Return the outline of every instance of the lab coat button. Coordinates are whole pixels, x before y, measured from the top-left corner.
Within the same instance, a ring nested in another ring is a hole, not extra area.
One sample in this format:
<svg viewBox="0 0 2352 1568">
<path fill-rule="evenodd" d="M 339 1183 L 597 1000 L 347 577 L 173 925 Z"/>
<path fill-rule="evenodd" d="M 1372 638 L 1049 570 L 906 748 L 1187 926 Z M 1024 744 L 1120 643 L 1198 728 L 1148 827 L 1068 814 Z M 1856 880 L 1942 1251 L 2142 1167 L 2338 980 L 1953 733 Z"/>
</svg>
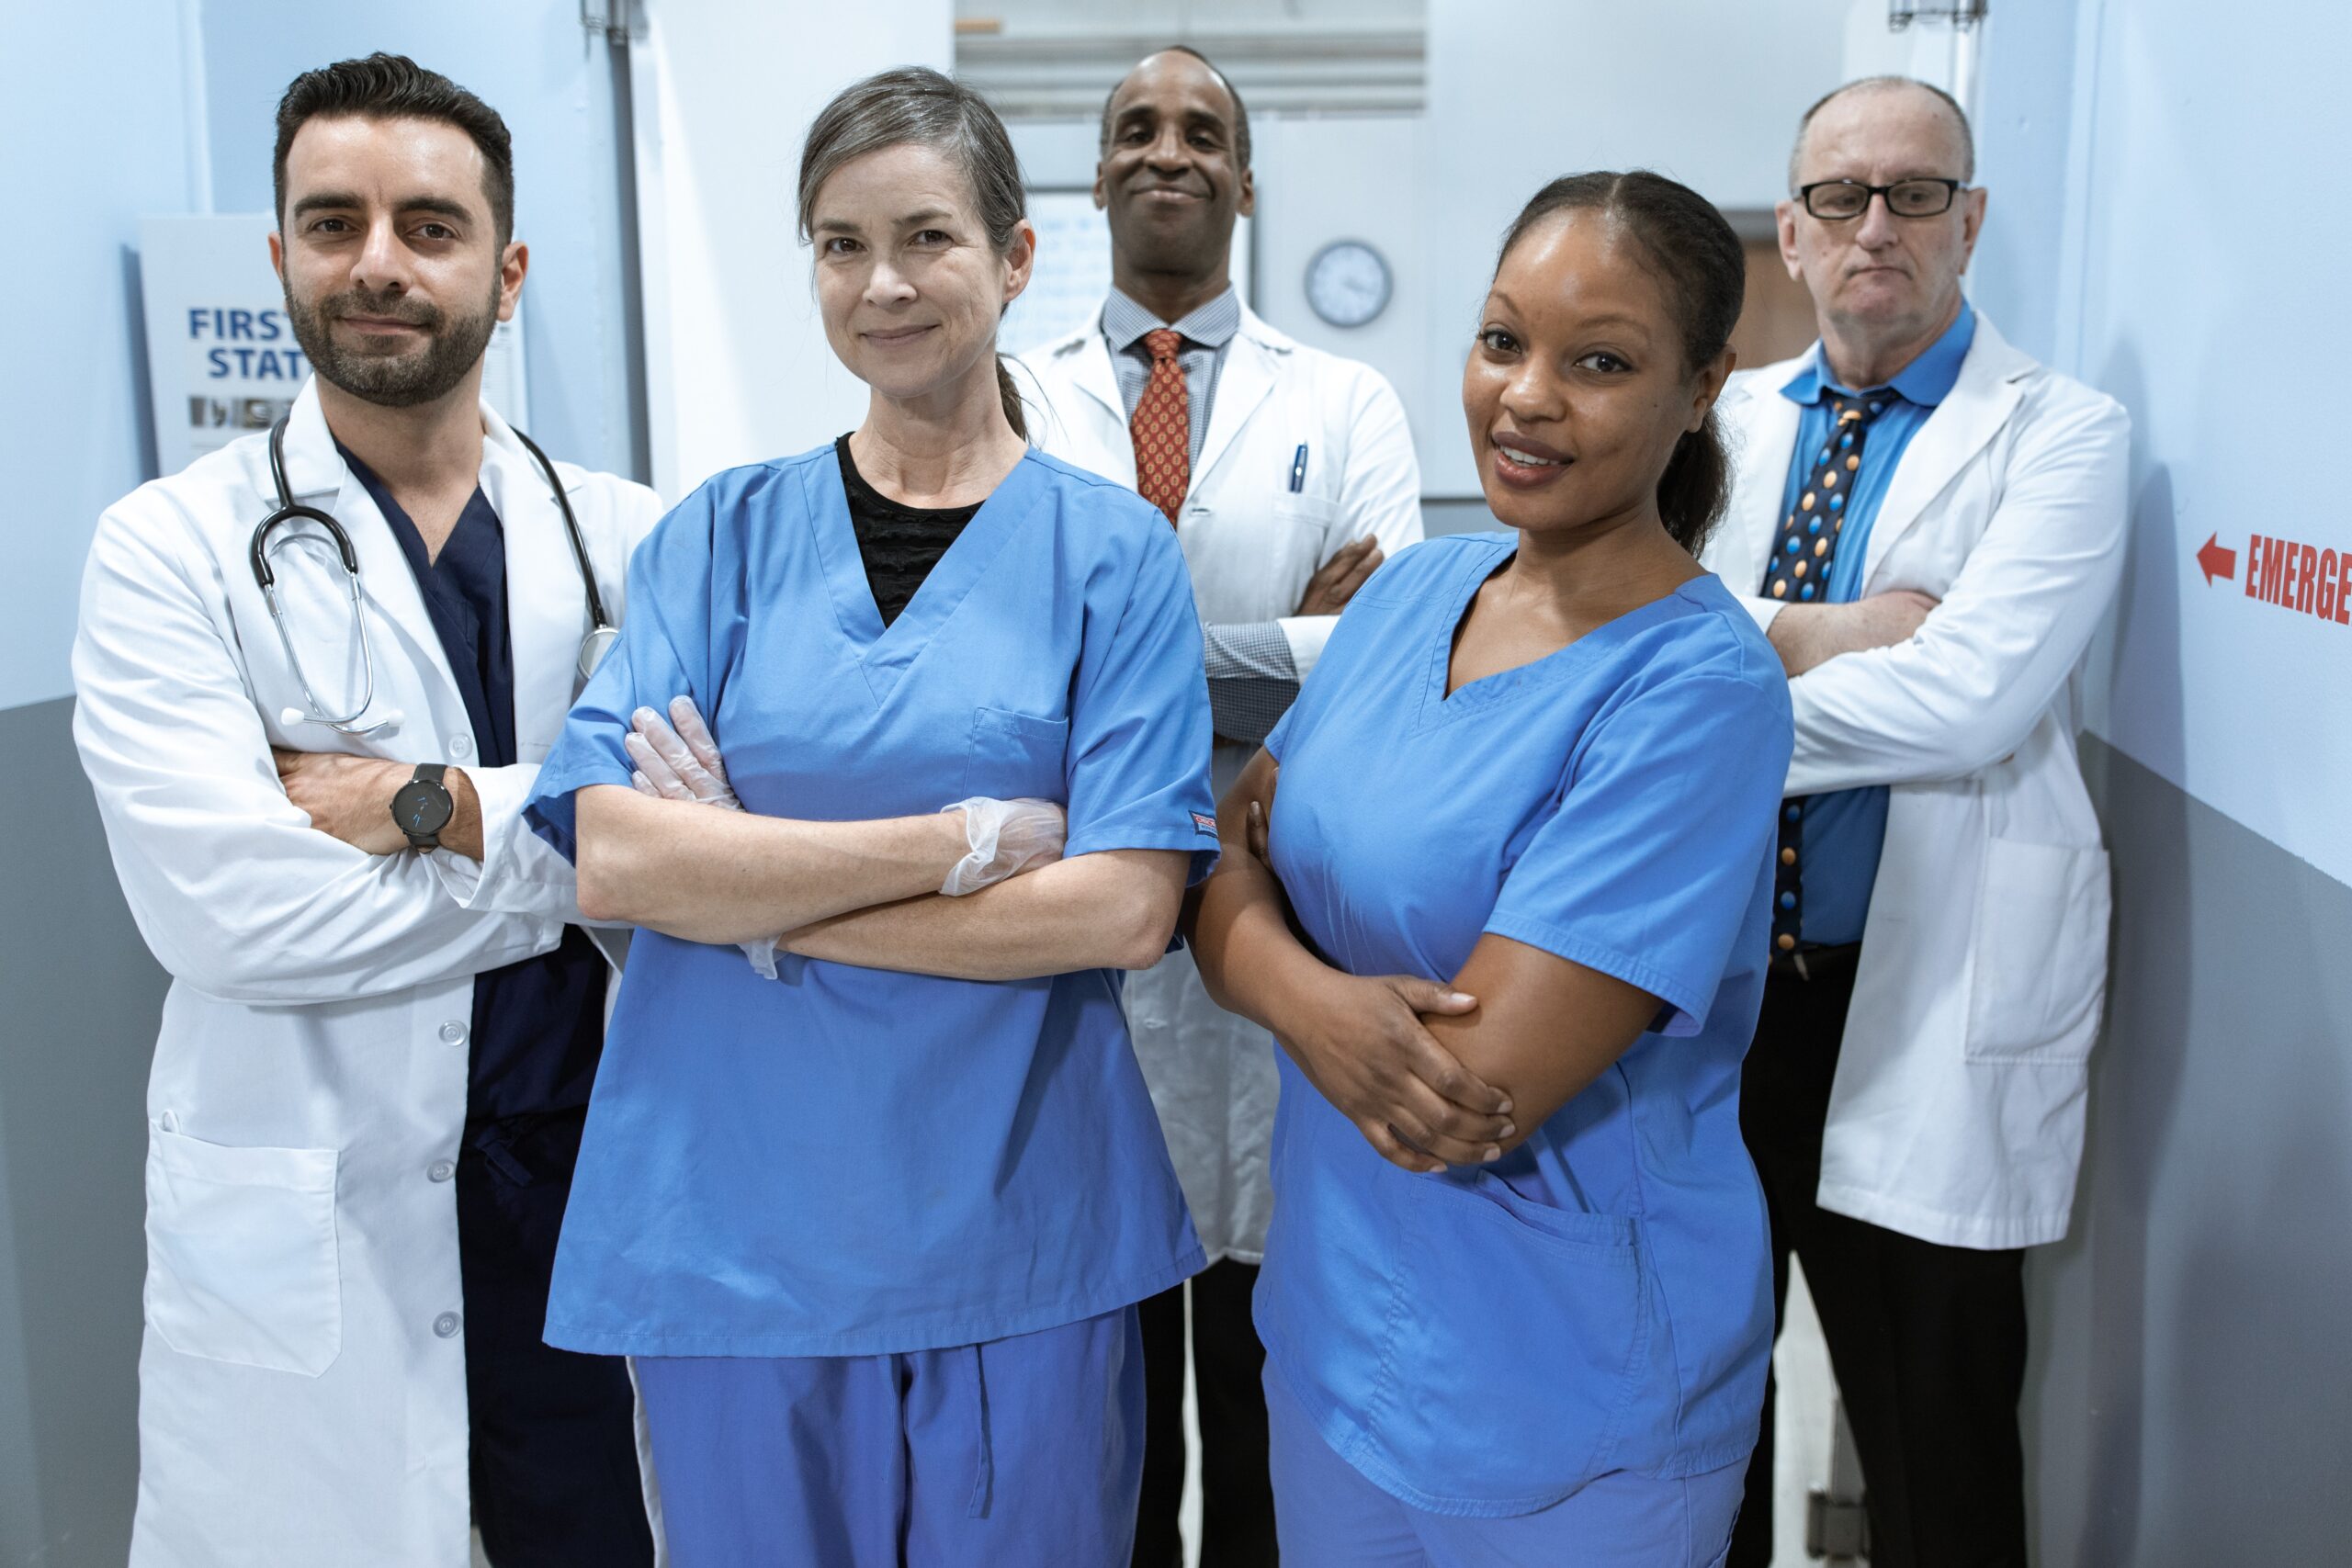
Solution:
<svg viewBox="0 0 2352 1568">
<path fill-rule="evenodd" d="M 461 759 L 470 756 L 472 750 L 472 742 L 468 736 L 459 735 L 453 738 L 450 743 L 451 754 Z"/>
<path fill-rule="evenodd" d="M 463 1043 L 467 1039 L 468 1030 L 464 1023 L 454 1020 L 444 1022 L 440 1027 L 439 1035 L 442 1040 L 452 1044 Z"/>
<path fill-rule="evenodd" d="M 452 1337 L 458 1333 L 460 1326 L 459 1315 L 454 1313 L 444 1313 L 435 1319 L 433 1328 L 435 1335 L 445 1339 Z"/>
<path fill-rule="evenodd" d="M 452 1162 L 444 1160 L 434 1162 L 428 1168 L 428 1179 L 432 1181 L 437 1183 L 448 1181 L 453 1178 L 455 1168 Z"/>
</svg>

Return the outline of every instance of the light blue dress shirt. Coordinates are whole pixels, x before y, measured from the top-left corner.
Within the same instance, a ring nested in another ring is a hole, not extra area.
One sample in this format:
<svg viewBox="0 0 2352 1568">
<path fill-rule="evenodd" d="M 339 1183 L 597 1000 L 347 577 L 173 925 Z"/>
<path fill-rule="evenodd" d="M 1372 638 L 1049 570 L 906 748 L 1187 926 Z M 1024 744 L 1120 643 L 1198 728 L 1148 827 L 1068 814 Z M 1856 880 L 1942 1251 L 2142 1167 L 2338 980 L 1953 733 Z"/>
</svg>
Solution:
<svg viewBox="0 0 2352 1568">
<path fill-rule="evenodd" d="M 1845 525 L 1826 585 L 1827 603 L 1849 603 L 1860 595 L 1872 523 L 1905 450 L 1955 385 L 1973 336 L 1975 315 L 1964 300 L 1959 316 L 1940 337 L 1885 385 L 1896 394 L 1893 403 L 1870 426 L 1844 513 Z M 1800 854 L 1802 941 L 1804 945 L 1838 945 L 1860 941 L 1883 846 L 1888 798 L 1883 785 L 1812 795 L 1804 807 Z M 1819 344 L 1781 394 L 1804 406 L 1781 505 L 1782 514 L 1793 509 L 1820 450 L 1831 436 L 1831 396 L 1851 396 L 1878 389 L 1849 389 L 1835 381 Z"/>
</svg>

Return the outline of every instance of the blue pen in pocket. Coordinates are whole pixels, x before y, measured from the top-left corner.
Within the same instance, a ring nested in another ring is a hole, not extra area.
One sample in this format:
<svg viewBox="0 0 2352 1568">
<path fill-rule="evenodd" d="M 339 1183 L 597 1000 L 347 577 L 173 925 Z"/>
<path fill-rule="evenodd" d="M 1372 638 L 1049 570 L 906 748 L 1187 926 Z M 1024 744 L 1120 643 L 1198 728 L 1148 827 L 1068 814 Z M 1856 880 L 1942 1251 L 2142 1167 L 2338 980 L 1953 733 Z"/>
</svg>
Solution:
<svg viewBox="0 0 2352 1568">
<path fill-rule="evenodd" d="M 1291 468 L 1288 489 L 1293 493 L 1302 492 L 1309 448 L 1306 443 L 1301 443 L 1296 449 Z"/>
</svg>

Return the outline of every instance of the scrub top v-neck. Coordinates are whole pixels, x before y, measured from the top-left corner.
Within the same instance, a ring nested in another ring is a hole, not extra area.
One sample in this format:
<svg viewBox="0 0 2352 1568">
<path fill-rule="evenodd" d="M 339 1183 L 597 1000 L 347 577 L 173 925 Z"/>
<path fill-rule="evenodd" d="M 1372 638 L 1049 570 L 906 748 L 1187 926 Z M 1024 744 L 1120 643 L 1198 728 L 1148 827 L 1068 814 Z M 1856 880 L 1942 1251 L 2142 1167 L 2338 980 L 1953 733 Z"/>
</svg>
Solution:
<svg viewBox="0 0 2352 1568">
<path fill-rule="evenodd" d="M 569 1348 L 643 1355 L 850 1356 L 946 1348 L 1053 1327 L 1129 1304 L 1196 1271 L 1203 1262 L 1124 1026 L 1116 975 L 1100 970 L 989 984 L 811 961 L 776 982 L 757 978 L 738 952 L 643 931 L 634 941 L 592 1108 L 548 1311 L 548 1341 Z M 708 717 L 746 809 L 802 818 L 864 819 L 930 812 L 971 795 L 1044 797 L 1067 804 L 1069 856 L 1117 849 L 1187 851 L 1196 879 L 1216 857 L 1205 680 L 1189 581 L 1172 530 L 1130 490 L 1031 452 L 960 531 L 887 628 L 871 589 L 831 446 L 716 477 L 664 520 L 631 563 L 628 626 L 574 707 L 526 808 L 535 829 L 571 853 L 575 791 L 629 780 L 621 739 L 633 709 L 691 694 Z"/>
<path fill-rule="evenodd" d="M 1736 1461 L 1754 1442 L 1771 1323 L 1763 1201 L 1737 1125 L 1738 1071 L 1761 998 L 1776 808 L 1793 739 L 1785 676 L 1751 620 L 1719 580 L 1702 575 L 1531 663 L 1446 690 L 1454 635 L 1479 587 L 1511 558 L 1512 536 L 1440 537 L 1401 553 L 1360 591 L 1268 748 L 1281 764 L 1269 851 L 1302 928 L 1329 961 L 1351 973 L 1453 979 L 1483 935 L 1497 934 L 1623 980 L 1660 998 L 1654 1028 L 1500 1162 L 1425 1177 L 1387 1164 L 1283 1056 L 1273 1154 L 1275 1201 L 1255 1311 L 1272 1363 L 1340 1456 L 1399 1499 L 1446 1514 L 1507 1516 L 1548 1506 L 1606 1470 L 1686 1476 Z"/>
<path fill-rule="evenodd" d="M 844 434 L 834 444 L 852 522 L 871 592 L 885 626 L 896 619 L 982 503 L 949 508 L 921 508 L 882 495 L 858 470 L 851 448 L 852 436 Z"/>
</svg>

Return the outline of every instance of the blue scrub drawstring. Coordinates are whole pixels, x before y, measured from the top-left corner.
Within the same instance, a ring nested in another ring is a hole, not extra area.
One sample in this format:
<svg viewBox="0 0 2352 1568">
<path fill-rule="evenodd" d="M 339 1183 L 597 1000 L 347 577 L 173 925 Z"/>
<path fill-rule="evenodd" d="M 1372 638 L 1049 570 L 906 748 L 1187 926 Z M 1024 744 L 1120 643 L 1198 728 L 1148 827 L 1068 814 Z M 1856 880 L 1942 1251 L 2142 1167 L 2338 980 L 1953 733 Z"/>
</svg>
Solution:
<svg viewBox="0 0 2352 1568">
<path fill-rule="evenodd" d="M 989 1510 L 992 1490 L 993 1468 L 988 1396 L 982 1356 L 982 1346 L 977 1344 L 971 1347 L 975 1389 L 976 1429 L 978 1456 L 975 1485 L 967 1514 L 974 1518 L 985 1517 Z"/>
</svg>

